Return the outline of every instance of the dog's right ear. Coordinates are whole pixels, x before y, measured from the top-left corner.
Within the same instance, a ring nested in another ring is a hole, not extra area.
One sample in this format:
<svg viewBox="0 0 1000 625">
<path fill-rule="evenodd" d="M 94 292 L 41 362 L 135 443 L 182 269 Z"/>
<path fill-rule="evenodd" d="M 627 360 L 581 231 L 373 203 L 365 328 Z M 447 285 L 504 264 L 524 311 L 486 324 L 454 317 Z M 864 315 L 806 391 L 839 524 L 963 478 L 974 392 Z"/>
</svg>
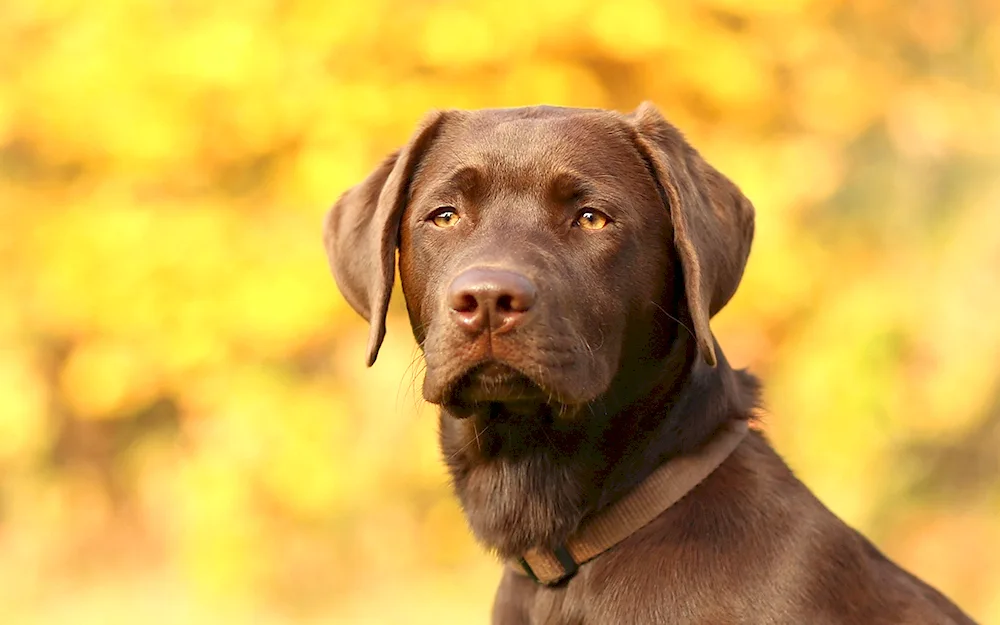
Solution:
<svg viewBox="0 0 1000 625">
<path fill-rule="evenodd" d="M 324 225 L 324 243 L 334 279 L 351 307 L 370 323 L 366 362 L 369 367 L 374 363 L 385 334 L 385 320 L 394 279 L 396 252 L 401 218 L 406 205 L 410 181 L 421 156 L 435 137 L 445 117 L 444 112 L 433 112 L 424 118 L 408 144 L 386 158 L 364 181 L 345 192 L 328 213 Z"/>
</svg>

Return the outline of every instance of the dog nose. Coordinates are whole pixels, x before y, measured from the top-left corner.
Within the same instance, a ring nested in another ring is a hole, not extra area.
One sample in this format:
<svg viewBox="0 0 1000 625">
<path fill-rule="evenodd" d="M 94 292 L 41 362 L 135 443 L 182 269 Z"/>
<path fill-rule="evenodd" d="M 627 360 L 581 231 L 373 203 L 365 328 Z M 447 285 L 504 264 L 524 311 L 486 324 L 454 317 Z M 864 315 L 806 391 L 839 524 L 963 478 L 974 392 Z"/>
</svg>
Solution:
<svg viewBox="0 0 1000 625">
<path fill-rule="evenodd" d="M 448 290 L 448 303 L 458 324 L 465 330 L 471 333 L 480 332 L 488 327 L 494 332 L 503 332 L 511 329 L 521 322 L 524 315 L 534 305 L 536 298 L 536 289 L 528 278 L 518 273 L 505 270 L 486 268 L 473 268 L 465 271 L 455 278 Z"/>
</svg>

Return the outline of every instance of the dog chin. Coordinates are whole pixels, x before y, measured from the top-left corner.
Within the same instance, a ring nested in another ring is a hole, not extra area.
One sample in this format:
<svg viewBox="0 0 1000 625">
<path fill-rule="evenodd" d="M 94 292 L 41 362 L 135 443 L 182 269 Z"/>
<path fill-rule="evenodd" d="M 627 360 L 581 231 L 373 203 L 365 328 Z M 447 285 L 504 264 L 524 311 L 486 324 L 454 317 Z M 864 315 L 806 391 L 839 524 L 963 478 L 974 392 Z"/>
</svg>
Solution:
<svg viewBox="0 0 1000 625">
<path fill-rule="evenodd" d="M 497 361 L 486 361 L 467 368 L 442 384 L 428 384 L 430 377 L 425 381 L 425 398 L 441 405 L 454 415 L 459 417 L 500 412 L 512 414 L 533 414 L 554 401 L 557 394 L 543 386 L 541 382 L 528 376 L 511 366 Z"/>
</svg>

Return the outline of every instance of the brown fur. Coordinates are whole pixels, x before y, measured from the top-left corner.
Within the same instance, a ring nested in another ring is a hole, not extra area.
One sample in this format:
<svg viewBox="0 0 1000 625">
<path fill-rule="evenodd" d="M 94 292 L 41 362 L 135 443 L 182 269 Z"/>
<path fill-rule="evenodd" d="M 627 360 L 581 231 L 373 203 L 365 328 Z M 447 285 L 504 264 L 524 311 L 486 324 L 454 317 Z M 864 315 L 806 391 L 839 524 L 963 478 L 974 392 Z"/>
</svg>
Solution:
<svg viewBox="0 0 1000 625">
<path fill-rule="evenodd" d="M 440 405 L 441 448 L 471 529 L 483 544 L 503 558 L 516 557 L 532 546 L 559 547 L 589 516 L 611 504 L 668 459 L 696 450 L 729 419 L 749 419 L 757 401 L 758 383 L 748 372 L 732 370 L 711 334 L 709 320 L 735 294 L 753 238 L 754 208 L 733 183 L 709 165 L 650 104 L 631 114 L 547 107 L 431 113 L 408 144 L 342 197 L 328 215 L 324 238 L 335 277 L 349 303 L 372 324 L 368 362 L 373 363 L 382 339 L 397 250 L 403 290 L 413 330 L 427 361 L 424 398 Z M 828 511 L 791 473 L 760 433 L 754 433 L 702 484 L 627 540 L 582 566 L 575 576 L 553 588 L 506 571 L 492 613 L 496 624 L 683 623 L 909 624 L 972 623 L 947 599 L 886 559 L 874 546 Z M 605 229 L 583 230 L 575 219 L 582 211 L 597 209 L 611 218 Z M 450 228 L 433 224 L 442 206 L 458 216 Z"/>
</svg>

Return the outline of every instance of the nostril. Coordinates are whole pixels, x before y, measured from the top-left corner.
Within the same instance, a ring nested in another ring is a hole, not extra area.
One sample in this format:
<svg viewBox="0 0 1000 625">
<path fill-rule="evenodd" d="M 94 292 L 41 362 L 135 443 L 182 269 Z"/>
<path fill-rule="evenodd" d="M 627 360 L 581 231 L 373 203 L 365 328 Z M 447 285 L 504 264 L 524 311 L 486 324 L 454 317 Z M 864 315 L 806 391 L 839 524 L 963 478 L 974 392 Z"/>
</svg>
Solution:
<svg viewBox="0 0 1000 625">
<path fill-rule="evenodd" d="M 475 296 L 468 292 L 463 292 L 455 295 L 452 299 L 451 306 L 454 311 L 461 313 L 475 313 L 478 308 L 478 302 Z"/>
<path fill-rule="evenodd" d="M 499 294 L 495 301 L 495 307 L 498 312 L 504 314 L 513 314 L 527 312 L 532 306 L 534 302 L 534 293 L 530 290 L 526 290 L 522 292 L 504 293 Z"/>
<path fill-rule="evenodd" d="M 500 294 L 496 300 L 496 307 L 499 312 L 506 313 L 518 312 L 514 307 L 514 297 L 508 294 Z"/>
</svg>

